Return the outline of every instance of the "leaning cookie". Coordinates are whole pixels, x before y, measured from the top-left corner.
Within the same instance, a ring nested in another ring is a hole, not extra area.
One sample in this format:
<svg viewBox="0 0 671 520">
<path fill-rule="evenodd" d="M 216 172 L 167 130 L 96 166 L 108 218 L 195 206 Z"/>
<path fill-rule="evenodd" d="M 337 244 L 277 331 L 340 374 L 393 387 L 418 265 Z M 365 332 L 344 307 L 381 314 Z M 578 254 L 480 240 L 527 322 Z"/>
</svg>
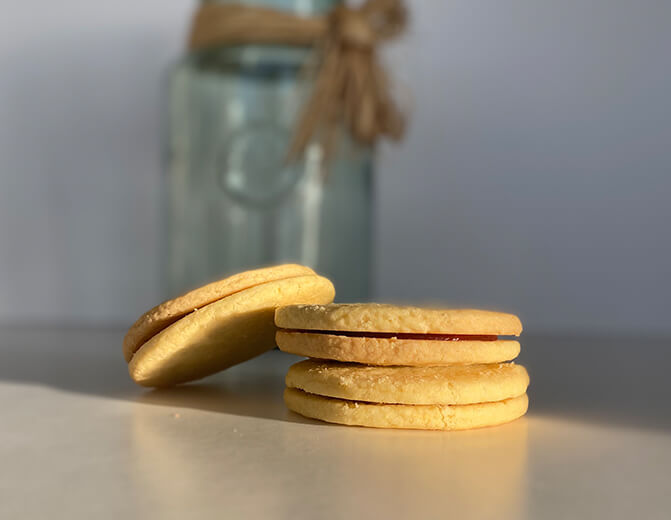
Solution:
<svg viewBox="0 0 671 520">
<path fill-rule="evenodd" d="M 293 264 L 286 264 L 242 272 L 197 288 L 178 297 L 164 302 L 144 313 L 129 329 L 123 340 L 123 352 L 125 360 L 129 362 L 135 352 L 149 339 L 179 319 L 195 310 L 242 290 L 250 288 L 263 283 L 298 276 L 315 274 L 313 270 L 304 266 Z"/>
<path fill-rule="evenodd" d="M 133 353 L 129 363 L 129 372 L 133 380 L 141 385 L 156 387 L 173 385 L 202 378 L 258 355 L 274 347 L 275 328 L 273 318 L 276 307 L 300 302 L 325 303 L 332 301 L 335 291 L 330 281 L 314 274 L 310 274 L 267 281 L 232 293 L 187 314 L 161 330 L 145 342 Z"/>
</svg>

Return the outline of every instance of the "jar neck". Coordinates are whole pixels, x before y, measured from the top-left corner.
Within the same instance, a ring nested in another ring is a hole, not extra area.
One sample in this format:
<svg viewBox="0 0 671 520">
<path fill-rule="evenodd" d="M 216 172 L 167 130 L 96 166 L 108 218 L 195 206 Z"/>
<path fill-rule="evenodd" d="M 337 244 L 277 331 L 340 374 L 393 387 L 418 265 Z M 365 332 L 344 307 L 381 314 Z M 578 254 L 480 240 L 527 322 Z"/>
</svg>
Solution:
<svg viewBox="0 0 671 520">
<path fill-rule="evenodd" d="M 296 13 L 302 15 L 311 15 L 322 14 L 328 12 L 344 1 L 342 0 L 201 0 L 201 4 L 211 3 L 226 4 L 234 4 L 258 7 L 266 7 L 283 10 Z"/>
</svg>

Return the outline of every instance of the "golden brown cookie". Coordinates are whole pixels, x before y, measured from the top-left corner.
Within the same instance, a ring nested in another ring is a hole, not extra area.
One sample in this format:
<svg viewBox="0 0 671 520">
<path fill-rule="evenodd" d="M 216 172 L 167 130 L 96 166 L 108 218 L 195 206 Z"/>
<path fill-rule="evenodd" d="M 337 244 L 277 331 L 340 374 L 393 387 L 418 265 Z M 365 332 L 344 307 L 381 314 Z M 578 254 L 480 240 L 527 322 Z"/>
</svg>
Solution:
<svg viewBox="0 0 671 520">
<path fill-rule="evenodd" d="M 522 326 L 518 317 L 511 314 L 472 309 L 436 309 L 367 303 L 361 304 L 296 305 L 280 308 L 276 311 L 275 320 L 278 327 L 294 330 L 343 331 L 353 332 L 438 334 L 467 335 L 518 336 L 522 331 Z"/>
<path fill-rule="evenodd" d="M 343 399 L 376 403 L 429 405 L 434 404 L 468 404 L 498 401 L 519 396 L 525 393 L 529 383 L 527 371 L 523 366 L 512 363 L 495 364 L 410 367 L 406 366 L 385 367 L 312 360 L 305 360 L 291 366 L 285 378 L 286 387 L 299 389 L 308 393 Z"/>
<path fill-rule="evenodd" d="M 459 430 L 497 425 L 517 419 L 526 413 L 528 406 L 528 399 L 526 394 L 517 397 L 495 402 L 461 405 L 416 405 L 394 404 L 376 404 L 339 399 L 310 394 L 294 388 L 286 388 L 284 395 L 285 403 L 289 409 L 304 416 L 328 422 L 341 424 L 382 428 L 397 428 L 443 430 Z"/>
<path fill-rule="evenodd" d="M 291 277 L 315 274 L 313 270 L 308 267 L 292 264 L 285 264 L 239 273 L 224 279 L 205 285 L 171 300 L 166 301 L 144 313 L 129 329 L 123 341 L 123 356 L 129 362 L 136 350 L 152 337 L 182 317 L 213 302 L 242 290 L 264 283 Z"/>
<path fill-rule="evenodd" d="M 516 358 L 520 351 L 519 342 L 512 340 L 492 340 L 484 341 L 470 340 L 444 341 L 432 339 L 401 339 L 397 337 L 386 338 L 346 336 L 335 333 L 328 334 L 304 332 L 277 331 L 276 342 L 280 349 L 286 352 L 307 357 L 376 365 L 407 365 L 416 366 L 458 364 L 493 363 L 508 361 Z"/>
<path fill-rule="evenodd" d="M 515 315 L 471 309 L 435 309 L 370 303 L 365 304 L 294 305 L 277 309 L 274 320 L 279 328 L 276 339 L 279 347 L 287 352 L 316 358 L 379 365 L 406 365 L 415 366 L 504 362 L 514 359 L 519 354 L 519 343 L 513 340 L 499 339 L 498 335 L 519 335 L 523 329 L 519 320 Z"/>
<path fill-rule="evenodd" d="M 301 302 L 324 303 L 332 301 L 335 292 L 330 280 L 313 274 L 305 276 L 296 276 L 264 283 L 236 292 L 196 310 L 176 321 L 143 344 L 132 357 L 129 366 L 129 372 L 134 381 L 144 386 L 167 386 L 201 378 L 251 358 L 275 346 L 274 338 L 276 330 L 273 321 L 275 307 Z"/>
</svg>

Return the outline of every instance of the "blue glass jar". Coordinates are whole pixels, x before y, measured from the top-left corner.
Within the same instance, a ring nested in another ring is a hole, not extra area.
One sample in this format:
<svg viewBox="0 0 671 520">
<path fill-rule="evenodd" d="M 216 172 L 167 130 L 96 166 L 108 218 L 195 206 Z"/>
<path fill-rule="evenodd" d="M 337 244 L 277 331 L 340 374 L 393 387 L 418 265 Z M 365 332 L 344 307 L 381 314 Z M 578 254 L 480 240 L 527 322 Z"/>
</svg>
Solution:
<svg viewBox="0 0 671 520">
<path fill-rule="evenodd" d="M 298 118 L 312 88 L 314 78 L 306 72 L 305 61 L 314 56 L 312 49 L 277 45 L 238 45 L 217 47 L 187 54 L 169 70 L 164 141 L 165 163 L 164 196 L 164 287 L 167 294 L 173 294 L 229 273 L 260 266 L 293 261 L 310 266 L 331 279 L 336 286 L 338 301 L 365 301 L 369 294 L 371 254 L 372 150 L 353 141 L 344 130 L 326 172 L 322 161 L 323 151 L 319 142 L 310 142 L 300 160 L 287 164 L 286 154 Z M 244 3 L 296 10 L 301 14 L 325 13 L 339 2 L 331 0 L 273 1 Z"/>
</svg>

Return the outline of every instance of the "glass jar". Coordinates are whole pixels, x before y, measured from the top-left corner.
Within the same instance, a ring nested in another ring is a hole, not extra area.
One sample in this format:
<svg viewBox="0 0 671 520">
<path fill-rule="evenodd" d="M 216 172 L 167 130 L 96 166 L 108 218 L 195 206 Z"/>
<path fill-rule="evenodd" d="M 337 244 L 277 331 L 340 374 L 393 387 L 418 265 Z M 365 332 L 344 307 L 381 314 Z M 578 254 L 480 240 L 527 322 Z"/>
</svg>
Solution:
<svg viewBox="0 0 671 520">
<path fill-rule="evenodd" d="M 306 73 L 305 61 L 313 57 L 312 49 L 278 45 L 222 46 L 188 54 L 170 69 L 168 76 L 164 149 L 165 168 L 164 197 L 164 288 L 167 296 L 236 271 L 278 263 L 295 262 L 310 266 L 333 281 L 340 301 L 364 301 L 368 298 L 371 258 L 372 150 L 353 141 L 344 130 L 325 172 L 322 162 L 323 151 L 319 142 L 311 142 L 300 159 L 288 165 L 286 156 L 297 120 L 312 88 L 314 77 Z M 281 8 L 295 7 L 302 14 L 325 13 L 339 2 L 332 0 L 267 0 L 244 3 Z"/>
</svg>

